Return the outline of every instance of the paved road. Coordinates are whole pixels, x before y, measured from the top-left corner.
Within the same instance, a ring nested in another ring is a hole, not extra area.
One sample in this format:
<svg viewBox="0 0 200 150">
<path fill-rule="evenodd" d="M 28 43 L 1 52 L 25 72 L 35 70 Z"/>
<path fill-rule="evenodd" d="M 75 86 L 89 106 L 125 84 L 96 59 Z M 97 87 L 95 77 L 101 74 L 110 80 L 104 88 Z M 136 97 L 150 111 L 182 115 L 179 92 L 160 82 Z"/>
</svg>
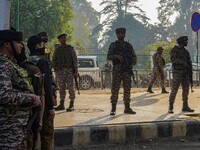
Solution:
<svg viewBox="0 0 200 150">
<path fill-rule="evenodd" d="M 190 138 L 186 139 L 179 139 L 181 138 L 173 139 L 159 139 L 159 141 L 155 141 L 139 142 L 132 144 L 125 144 L 111 145 L 107 145 L 89 146 L 73 147 L 66 148 L 64 149 L 66 150 L 200 150 L 200 144 L 199 137 Z M 65 150 L 63 149 L 62 148 L 60 149 L 55 149 L 58 150 Z"/>
<path fill-rule="evenodd" d="M 55 128 L 60 128 L 68 126 L 73 126 L 96 125 L 108 124 L 131 123 L 145 122 L 160 121 L 165 121 L 181 119 L 181 118 L 186 117 L 182 111 L 181 112 L 182 106 L 182 92 L 180 88 L 174 105 L 174 114 L 167 114 L 168 108 L 169 98 L 169 94 L 161 94 L 159 89 L 152 94 L 145 92 L 136 92 L 137 89 L 133 88 L 131 96 L 131 105 L 132 109 L 138 113 L 135 115 L 128 115 L 123 113 L 124 109 L 123 96 L 122 91 L 120 92 L 119 97 L 119 101 L 117 105 L 117 109 L 115 117 L 109 115 L 111 109 L 110 98 L 110 90 L 95 90 L 91 91 L 83 90 L 81 91 L 81 95 L 77 95 L 75 102 L 75 111 L 73 112 L 60 111 L 56 112 L 55 121 Z M 195 92 L 189 95 L 189 104 L 191 108 L 195 109 L 195 113 L 200 113 L 200 107 L 199 103 L 200 99 L 199 92 L 200 94 L 200 89 L 195 89 Z M 68 107 L 69 102 L 67 94 L 65 104 Z"/>
</svg>

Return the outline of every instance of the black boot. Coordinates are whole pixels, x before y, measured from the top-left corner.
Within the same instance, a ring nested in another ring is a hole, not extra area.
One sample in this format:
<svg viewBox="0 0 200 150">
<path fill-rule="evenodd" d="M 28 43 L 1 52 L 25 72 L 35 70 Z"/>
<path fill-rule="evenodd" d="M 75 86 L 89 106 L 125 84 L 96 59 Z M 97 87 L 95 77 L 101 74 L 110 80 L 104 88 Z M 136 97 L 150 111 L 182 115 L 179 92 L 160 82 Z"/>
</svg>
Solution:
<svg viewBox="0 0 200 150">
<path fill-rule="evenodd" d="M 194 110 L 189 107 L 187 102 L 184 102 L 183 105 L 182 111 L 187 112 L 194 112 Z"/>
<path fill-rule="evenodd" d="M 111 115 L 115 115 L 116 113 L 116 104 L 112 104 L 112 108 L 110 114 Z"/>
<path fill-rule="evenodd" d="M 65 110 L 68 112 L 74 111 L 74 101 L 70 101 L 69 107 Z"/>
<path fill-rule="evenodd" d="M 147 92 L 151 93 L 155 93 L 152 91 L 152 86 L 148 86 Z"/>
<path fill-rule="evenodd" d="M 169 102 L 169 108 L 168 113 L 174 114 L 172 113 L 174 113 L 173 110 L 173 103 L 171 102 Z"/>
<path fill-rule="evenodd" d="M 162 92 L 160 93 L 166 94 L 170 92 L 167 92 L 165 88 L 162 88 Z"/>
<path fill-rule="evenodd" d="M 130 108 L 130 103 L 126 103 L 125 106 L 125 108 L 124 113 L 129 114 L 135 114 L 137 113 Z"/>
<path fill-rule="evenodd" d="M 55 108 L 56 111 L 63 110 L 65 110 L 64 104 L 64 100 L 62 100 L 61 99 L 60 104 L 59 106 Z"/>
</svg>

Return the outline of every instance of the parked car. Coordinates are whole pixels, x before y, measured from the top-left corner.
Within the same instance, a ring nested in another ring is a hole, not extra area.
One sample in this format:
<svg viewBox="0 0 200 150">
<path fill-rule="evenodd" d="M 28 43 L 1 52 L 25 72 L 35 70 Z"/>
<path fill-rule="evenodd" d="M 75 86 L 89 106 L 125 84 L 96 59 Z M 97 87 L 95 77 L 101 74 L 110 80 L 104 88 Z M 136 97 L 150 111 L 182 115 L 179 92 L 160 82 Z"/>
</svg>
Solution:
<svg viewBox="0 0 200 150">
<path fill-rule="evenodd" d="M 93 87 L 95 88 L 100 87 L 101 87 L 101 81 L 100 70 L 98 65 L 97 58 L 96 56 L 77 56 L 78 60 L 78 70 L 80 77 L 79 84 L 81 89 L 89 89 Z"/>
<path fill-rule="evenodd" d="M 193 80 L 195 81 L 199 80 L 199 72 L 198 70 L 197 72 L 197 67 L 199 71 L 200 70 L 200 64 L 197 65 L 197 63 L 192 63 L 193 75 Z M 169 76 L 171 80 L 172 78 L 173 80 L 172 73 L 172 65 L 173 64 L 170 63 L 166 64 L 165 68 L 164 69 L 164 70 L 166 73 L 166 80 L 169 80 Z"/>
</svg>

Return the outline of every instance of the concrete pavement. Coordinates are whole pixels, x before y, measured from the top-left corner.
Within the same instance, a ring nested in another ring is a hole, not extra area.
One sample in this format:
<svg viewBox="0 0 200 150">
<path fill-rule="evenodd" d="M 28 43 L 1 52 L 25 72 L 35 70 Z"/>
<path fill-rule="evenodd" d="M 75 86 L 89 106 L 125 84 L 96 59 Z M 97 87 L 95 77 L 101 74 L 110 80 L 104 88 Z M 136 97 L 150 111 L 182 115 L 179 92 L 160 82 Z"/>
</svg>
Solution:
<svg viewBox="0 0 200 150">
<path fill-rule="evenodd" d="M 68 145 L 85 145 L 103 143 L 109 142 L 113 143 L 132 140 L 139 138 L 143 140 L 151 138 L 166 137 L 176 137 L 190 135 L 195 133 L 200 133 L 199 129 L 197 130 L 195 129 L 200 127 L 200 122 L 196 121 L 192 118 L 187 116 L 184 112 L 181 111 L 182 107 L 182 101 L 181 96 L 182 92 L 180 88 L 174 105 L 174 114 L 167 114 L 168 106 L 169 94 L 161 94 L 158 88 L 153 95 L 146 92 L 143 92 L 147 89 L 132 89 L 131 101 L 131 105 L 132 109 L 136 111 L 136 115 L 128 115 L 123 113 L 124 105 L 122 100 L 123 96 L 121 91 L 119 97 L 119 101 L 117 105 L 117 111 L 115 116 L 111 116 L 109 115 L 111 107 L 110 100 L 110 90 L 101 90 L 81 91 L 81 95 L 77 95 L 75 103 L 75 111 L 73 112 L 60 111 L 56 112 L 55 123 L 55 147 L 64 147 Z M 189 106 L 195 110 L 194 114 L 200 113 L 200 107 L 199 103 L 200 97 L 200 89 L 195 89 L 195 92 L 189 95 Z M 66 106 L 68 106 L 68 101 L 66 97 Z"/>
</svg>

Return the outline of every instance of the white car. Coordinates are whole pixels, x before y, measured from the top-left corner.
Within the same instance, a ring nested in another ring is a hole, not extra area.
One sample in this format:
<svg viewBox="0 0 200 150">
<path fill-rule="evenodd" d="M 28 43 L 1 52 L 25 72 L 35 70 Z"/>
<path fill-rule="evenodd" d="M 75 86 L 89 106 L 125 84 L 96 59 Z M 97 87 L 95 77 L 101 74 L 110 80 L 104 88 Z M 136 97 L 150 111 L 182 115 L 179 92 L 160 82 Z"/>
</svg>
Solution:
<svg viewBox="0 0 200 150">
<path fill-rule="evenodd" d="M 96 88 L 101 87 L 101 75 L 97 60 L 97 56 L 77 56 L 78 62 L 78 70 L 80 77 L 79 84 L 81 89 L 89 89 L 93 87 Z"/>
<path fill-rule="evenodd" d="M 197 69 L 198 66 L 198 70 L 199 70 L 200 70 L 200 65 L 199 64 L 197 65 L 197 63 L 192 63 L 193 73 L 193 81 L 196 81 L 197 80 L 198 82 L 199 78 L 199 71 L 198 72 Z M 164 69 L 166 73 L 166 80 L 169 80 L 169 76 L 171 80 L 172 78 L 173 80 L 172 71 L 172 65 L 173 64 L 170 63 L 166 64 L 166 65 Z"/>
</svg>

